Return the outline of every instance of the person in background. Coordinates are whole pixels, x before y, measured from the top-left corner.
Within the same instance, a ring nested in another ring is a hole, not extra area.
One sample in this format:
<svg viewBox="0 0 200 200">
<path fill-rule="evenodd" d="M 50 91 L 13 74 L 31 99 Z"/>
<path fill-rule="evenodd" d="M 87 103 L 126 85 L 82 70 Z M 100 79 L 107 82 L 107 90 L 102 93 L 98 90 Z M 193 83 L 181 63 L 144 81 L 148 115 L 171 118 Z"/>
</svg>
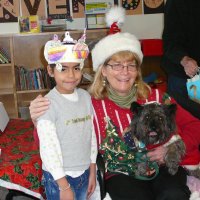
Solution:
<svg viewBox="0 0 200 200">
<path fill-rule="evenodd" d="M 94 122 L 95 130 L 99 147 L 107 138 L 107 123 L 104 118 L 109 118 L 116 128 L 118 136 L 124 141 L 123 134 L 129 126 L 132 118 L 134 117 L 130 109 L 131 103 L 136 102 L 142 104 L 154 102 L 163 103 L 167 101 L 171 101 L 171 103 L 175 103 L 174 99 L 168 97 L 160 91 L 156 89 L 152 89 L 142 80 L 141 65 L 143 57 L 139 40 L 133 35 L 129 33 L 121 33 L 119 32 L 112 35 L 109 35 L 99 41 L 95 46 L 92 51 L 93 70 L 95 71 L 95 77 L 89 91 L 92 97 L 92 102 L 94 109 Z M 164 160 L 168 147 L 160 146 L 146 153 L 151 161 L 156 161 L 160 166 L 159 174 L 152 181 L 143 181 L 122 173 L 110 173 L 108 168 L 105 180 L 106 190 L 113 200 L 164 200 L 174 200 L 178 199 L 185 200 L 189 200 L 190 192 L 186 184 L 187 174 L 185 168 L 180 166 L 177 173 L 173 176 L 169 174 L 164 164 Z M 192 165 L 196 166 L 200 161 L 200 156 L 198 148 L 200 141 L 199 128 L 200 130 L 200 121 L 194 117 L 180 106 L 177 104 L 177 111 L 176 120 L 179 133 L 184 141 L 187 149 L 187 153 L 181 164 L 184 165 Z M 31 102 L 30 111 L 33 121 L 47 111 L 50 104 L 47 98 L 39 96 Z M 106 16 L 107 18 L 111 17 L 113 22 L 119 22 L 118 13 L 123 12 L 122 8 L 115 7 L 111 9 Z M 100 151 L 101 154 L 105 153 Z"/>
<path fill-rule="evenodd" d="M 76 88 L 82 78 L 82 70 L 84 63 L 84 59 L 88 57 L 89 50 L 86 44 L 80 40 L 77 42 L 70 37 L 69 32 L 67 32 L 63 42 L 59 41 L 57 35 L 54 35 L 54 39 L 47 42 L 44 49 L 44 56 L 48 63 L 47 69 L 50 77 L 55 79 L 56 85 L 46 96 L 51 103 L 48 110 L 41 116 L 37 120 L 37 131 L 39 138 L 39 146 L 42 163 L 45 191 L 48 200 L 85 200 L 92 194 L 95 189 L 96 183 L 96 166 L 97 146 L 93 123 L 93 110 L 90 96 L 86 90 Z"/>
<path fill-rule="evenodd" d="M 186 83 L 188 79 L 192 77 L 197 73 L 200 62 L 200 34 L 199 36 L 200 28 L 200 11 L 199 13 L 200 5 L 200 1 L 193 0 L 189 1 L 185 0 L 167 0 L 166 2 L 164 16 L 164 28 L 162 37 L 163 41 L 164 48 L 164 52 L 161 65 L 166 72 L 168 77 L 168 92 L 181 106 L 187 110 L 194 116 L 200 119 L 200 104 L 189 99 L 187 91 Z"/>
</svg>

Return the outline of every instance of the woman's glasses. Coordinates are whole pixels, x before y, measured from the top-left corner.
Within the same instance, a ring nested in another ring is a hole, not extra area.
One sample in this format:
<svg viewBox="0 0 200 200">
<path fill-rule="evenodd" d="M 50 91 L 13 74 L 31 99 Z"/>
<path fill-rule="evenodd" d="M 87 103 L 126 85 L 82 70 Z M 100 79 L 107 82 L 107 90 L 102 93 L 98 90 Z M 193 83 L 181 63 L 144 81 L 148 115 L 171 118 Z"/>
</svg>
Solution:
<svg viewBox="0 0 200 200">
<path fill-rule="evenodd" d="M 128 71 L 132 71 L 133 72 L 137 70 L 137 65 L 136 64 L 132 64 L 124 65 L 120 63 L 113 64 L 109 64 L 108 62 L 107 66 L 110 66 L 113 70 L 117 71 L 121 71 L 126 67 Z"/>
</svg>

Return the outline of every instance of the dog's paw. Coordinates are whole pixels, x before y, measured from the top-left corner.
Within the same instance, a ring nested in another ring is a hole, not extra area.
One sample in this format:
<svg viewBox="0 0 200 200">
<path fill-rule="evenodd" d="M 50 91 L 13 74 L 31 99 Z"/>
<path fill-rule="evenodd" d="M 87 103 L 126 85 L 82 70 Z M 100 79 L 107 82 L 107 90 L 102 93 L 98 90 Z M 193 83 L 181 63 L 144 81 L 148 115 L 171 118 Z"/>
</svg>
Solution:
<svg viewBox="0 0 200 200">
<path fill-rule="evenodd" d="M 177 173 L 179 165 L 179 159 L 178 159 L 176 154 L 169 154 L 171 155 L 166 155 L 165 159 L 165 163 L 168 169 L 169 174 L 174 175 Z"/>
<path fill-rule="evenodd" d="M 196 178 L 200 179 L 200 168 L 196 168 L 198 169 L 190 170 L 192 169 L 188 170 L 189 175 L 192 176 L 196 177 Z"/>
<path fill-rule="evenodd" d="M 176 174 L 178 170 L 178 166 L 173 168 L 168 168 L 168 170 L 169 174 L 174 175 Z"/>
<path fill-rule="evenodd" d="M 138 163 L 137 168 L 135 172 L 136 176 L 145 176 L 146 174 L 146 169 L 147 171 L 146 164 L 144 163 Z"/>
</svg>

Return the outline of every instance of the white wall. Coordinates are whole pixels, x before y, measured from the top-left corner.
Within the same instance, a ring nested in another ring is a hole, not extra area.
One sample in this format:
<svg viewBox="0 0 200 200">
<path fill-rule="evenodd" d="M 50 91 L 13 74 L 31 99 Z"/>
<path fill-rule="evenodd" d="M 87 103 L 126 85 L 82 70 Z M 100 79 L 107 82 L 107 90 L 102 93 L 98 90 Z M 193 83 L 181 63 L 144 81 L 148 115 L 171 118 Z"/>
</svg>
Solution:
<svg viewBox="0 0 200 200">
<path fill-rule="evenodd" d="M 148 14 L 146 15 L 135 15 L 127 16 L 126 19 L 125 23 L 123 27 L 123 31 L 127 31 L 132 33 L 136 35 L 139 39 L 144 39 L 161 38 L 163 27 L 163 14 Z M 0 34 L 14 33 L 18 33 L 19 31 L 18 27 L 18 23 L 0 23 Z M 78 18 L 80 19 L 75 19 L 72 23 L 68 23 L 67 25 L 68 29 L 83 29 L 84 27 L 85 21 L 82 17 L 82 19 Z"/>
<path fill-rule="evenodd" d="M 127 16 L 126 19 L 125 23 L 123 27 L 123 31 L 126 31 L 134 34 L 140 39 L 148 39 L 161 38 L 163 29 L 163 14 L 150 14 L 146 15 L 141 15 Z"/>
</svg>

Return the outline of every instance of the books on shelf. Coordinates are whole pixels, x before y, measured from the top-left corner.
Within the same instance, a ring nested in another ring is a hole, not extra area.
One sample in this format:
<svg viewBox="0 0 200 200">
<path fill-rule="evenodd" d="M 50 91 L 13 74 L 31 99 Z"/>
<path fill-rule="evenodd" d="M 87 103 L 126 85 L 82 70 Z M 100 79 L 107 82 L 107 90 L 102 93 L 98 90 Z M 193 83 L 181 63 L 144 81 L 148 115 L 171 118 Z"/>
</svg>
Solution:
<svg viewBox="0 0 200 200">
<path fill-rule="evenodd" d="M 52 86 L 50 78 L 47 72 L 46 68 L 29 69 L 22 66 L 15 66 L 16 84 L 17 89 L 18 91 L 29 90 L 35 90 L 46 89 L 50 89 Z"/>
<path fill-rule="evenodd" d="M 10 57 L 7 51 L 5 51 L 7 50 L 1 47 L 0 48 L 0 64 L 4 64 L 12 62 L 11 61 Z"/>
</svg>

